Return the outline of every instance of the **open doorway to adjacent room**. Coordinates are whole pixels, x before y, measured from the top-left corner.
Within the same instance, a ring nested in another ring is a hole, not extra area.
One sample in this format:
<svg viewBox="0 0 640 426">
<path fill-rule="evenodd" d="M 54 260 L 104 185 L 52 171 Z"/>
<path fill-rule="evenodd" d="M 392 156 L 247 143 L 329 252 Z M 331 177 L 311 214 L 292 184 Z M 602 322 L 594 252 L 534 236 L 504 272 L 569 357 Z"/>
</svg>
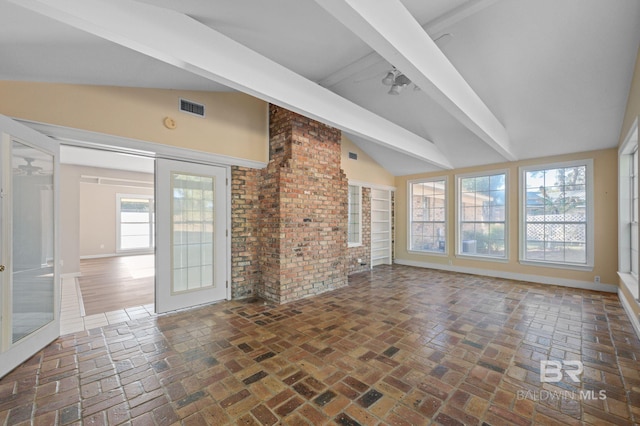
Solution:
<svg viewBox="0 0 640 426">
<path fill-rule="evenodd" d="M 71 273 L 63 274 L 61 318 L 61 334 L 113 324 L 155 314 L 155 216 L 154 179 L 155 159 L 147 157 L 102 150 L 62 145 L 61 150 L 61 212 L 63 233 L 62 252 L 66 271 Z"/>
</svg>

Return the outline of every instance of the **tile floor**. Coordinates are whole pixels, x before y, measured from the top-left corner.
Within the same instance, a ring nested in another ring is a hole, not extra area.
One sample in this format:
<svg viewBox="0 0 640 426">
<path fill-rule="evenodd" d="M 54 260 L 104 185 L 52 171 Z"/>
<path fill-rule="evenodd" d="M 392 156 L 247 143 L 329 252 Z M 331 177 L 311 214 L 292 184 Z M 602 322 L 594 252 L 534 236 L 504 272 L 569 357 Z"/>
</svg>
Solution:
<svg viewBox="0 0 640 426">
<path fill-rule="evenodd" d="M 133 307 L 92 315 L 85 315 L 83 307 L 82 296 L 76 278 L 72 277 L 67 277 L 62 279 L 61 300 L 61 334 L 63 335 L 113 324 L 117 324 L 135 319 L 147 318 L 155 315 L 154 304 Z"/>
<path fill-rule="evenodd" d="M 349 287 L 285 305 L 271 306 L 258 300 L 226 302 L 176 313 L 132 320 L 63 336 L 0 381 L 0 424 L 43 424 L 222 425 L 233 424 L 256 425 L 417 425 L 438 424 L 529 425 L 632 424 L 640 422 L 640 345 L 616 295 L 399 266 L 383 266 L 350 277 Z M 585 370 L 576 383 L 565 376 L 559 383 L 540 383 L 540 359 L 582 361 Z"/>
</svg>

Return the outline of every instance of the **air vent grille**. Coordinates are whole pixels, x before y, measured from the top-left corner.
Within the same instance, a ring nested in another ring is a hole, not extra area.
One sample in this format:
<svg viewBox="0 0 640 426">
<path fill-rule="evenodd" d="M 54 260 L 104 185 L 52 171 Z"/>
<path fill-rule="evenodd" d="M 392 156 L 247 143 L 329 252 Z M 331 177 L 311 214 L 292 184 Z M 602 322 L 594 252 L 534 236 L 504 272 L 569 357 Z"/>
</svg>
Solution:
<svg viewBox="0 0 640 426">
<path fill-rule="evenodd" d="M 185 99 L 180 99 L 180 111 L 203 117 L 205 116 L 205 106 Z"/>
<path fill-rule="evenodd" d="M 348 153 L 348 158 L 350 159 L 357 160 L 358 158 L 358 157 L 357 153 L 351 152 Z"/>
</svg>

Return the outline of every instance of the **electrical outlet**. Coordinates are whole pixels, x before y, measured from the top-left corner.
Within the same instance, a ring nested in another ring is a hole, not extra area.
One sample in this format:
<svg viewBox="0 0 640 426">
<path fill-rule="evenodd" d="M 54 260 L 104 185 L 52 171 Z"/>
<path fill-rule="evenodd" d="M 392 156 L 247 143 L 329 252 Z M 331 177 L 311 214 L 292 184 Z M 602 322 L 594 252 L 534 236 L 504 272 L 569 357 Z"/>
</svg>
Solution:
<svg viewBox="0 0 640 426">
<path fill-rule="evenodd" d="M 358 258 L 357 261 L 357 263 L 361 264 L 362 263 L 362 259 L 360 258 Z"/>
<path fill-rule="evenodd" d="M 594 283 L 599 284 L 601 282 L 600 277 L 601 276 L 594 276 Z"/>
</svg>

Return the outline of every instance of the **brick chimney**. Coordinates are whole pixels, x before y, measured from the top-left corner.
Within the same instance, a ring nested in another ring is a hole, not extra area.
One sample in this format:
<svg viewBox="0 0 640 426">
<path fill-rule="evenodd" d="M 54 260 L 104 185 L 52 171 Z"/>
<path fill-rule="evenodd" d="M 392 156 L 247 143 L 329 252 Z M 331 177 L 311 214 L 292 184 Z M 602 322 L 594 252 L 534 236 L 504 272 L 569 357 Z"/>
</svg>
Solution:
<svg viewBox="0 0 640 426">
<path fill-rule="evenodd" d="M 272 302 L 284 303 L 320 293 L 347 285 L 347 261 L 348 181 L 341 167 L 341 131 L 274 105 L 270 105 L 270 160 L 266 169 L 261 172 L 259 185 L 258 254 L 261 277 L 256 289 L 258 295 Z"/>
</svg>

